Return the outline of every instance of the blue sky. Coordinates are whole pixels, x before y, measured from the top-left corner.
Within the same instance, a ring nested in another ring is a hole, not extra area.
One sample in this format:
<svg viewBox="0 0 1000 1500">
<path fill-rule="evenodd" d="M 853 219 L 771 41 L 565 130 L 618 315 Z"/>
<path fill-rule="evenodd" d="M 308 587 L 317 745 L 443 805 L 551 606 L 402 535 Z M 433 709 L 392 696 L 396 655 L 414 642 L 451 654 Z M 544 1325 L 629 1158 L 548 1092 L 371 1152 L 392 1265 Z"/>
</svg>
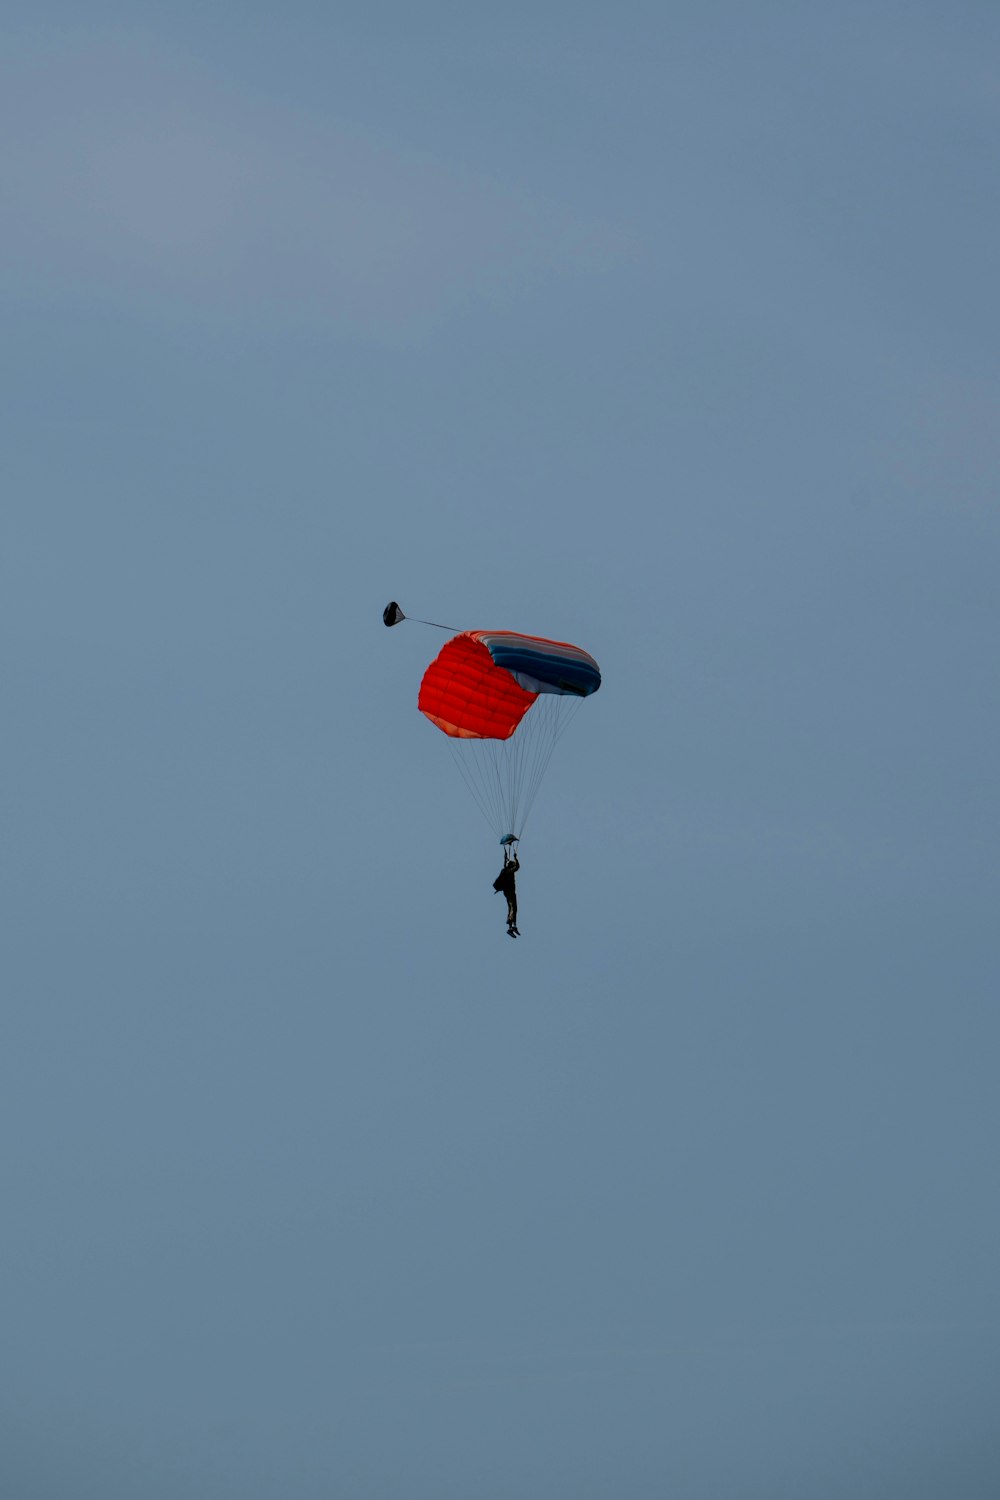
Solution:
<svg viewBox="0 0 1000 1500">
<path fill-rule="evenodd" d="M 0 34 L 0 379 L 0 643 L 4 672 L 0 1156 L 3 1199 L 0 1477 L 20 1497 L 508 1497 L 994 1497 L 1000 1478 L 998 1438 L 997 751 L 1000 16 L 991 4 L 339 5 L 138 8 L 9 4 Z M 505 940 L 493 839 L 415 698 L 438 633 L 380 622 L 390 596 L 415 616 L 576 640 L 600 661 L 605 681 L 559 746 L 522 846 L 520 943 Z"/>
</svg>

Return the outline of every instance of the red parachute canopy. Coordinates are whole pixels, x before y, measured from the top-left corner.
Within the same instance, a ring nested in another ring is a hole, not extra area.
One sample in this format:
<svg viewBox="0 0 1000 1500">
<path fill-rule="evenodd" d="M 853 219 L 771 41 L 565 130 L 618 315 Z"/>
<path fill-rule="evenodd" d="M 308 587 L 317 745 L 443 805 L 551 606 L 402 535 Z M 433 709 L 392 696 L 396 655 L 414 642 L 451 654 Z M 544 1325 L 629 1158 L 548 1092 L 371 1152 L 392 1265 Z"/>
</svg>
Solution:
<svg viewBox="0 0 1000 1500">
<path fill-rule="evenodd" d="M 582 648 L 566 643 L 510 631 L 465 631 L 451 638 L 423 674 L 417 707 L 443 734 L 459 769 L 479 807 L 506 845 L 515 842 L 520 836 L 556 742 L 583 699 L 600 689 L 601 675 L 597 662 Z M 407 617 L 394 600 L 383 611 L 384 624 L 391 627 Z"/>
<path fill-rule="evenodd" d="M 471 633 L 457 636 L 448 642 L 425 672 L 418 697 L 418 707 L 433 723 L 447 734 L 457 738 L 506 740 L 511 736 L 538 695 L 521 687 L 510 672 L 496 665 L 488 648 Z"/>
</svg>

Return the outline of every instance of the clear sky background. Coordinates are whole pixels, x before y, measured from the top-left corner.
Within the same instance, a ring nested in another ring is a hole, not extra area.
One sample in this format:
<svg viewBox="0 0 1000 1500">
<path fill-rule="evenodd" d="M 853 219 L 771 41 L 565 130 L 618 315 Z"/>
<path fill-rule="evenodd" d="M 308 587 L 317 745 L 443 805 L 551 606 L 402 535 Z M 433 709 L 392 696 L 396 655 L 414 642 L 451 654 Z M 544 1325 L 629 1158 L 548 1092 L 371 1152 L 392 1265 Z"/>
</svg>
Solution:
<svg viewBox="0 0 1000 1500">
<path fill-rule="evenodd" d="M 7 2 L 0 31 L 0 638 L 4 691 L 0 809 L 0 1490 L 18 1500 L 377 1500 L 751 1500 L 993 1500 L 1000 1491 L 1000 1199 L 997 627 L 1000 622 L 1000 10 L 995 3 L 662 3 L 24 4 Z M 511 628 L 580 642 L 605 678 L 560 745 L 523 843 L 520 942 L 505 938 L 496 843 L 415 696 L 439 633 L 380 622 L 388 598 L 463 628 Z"/>
</svg>

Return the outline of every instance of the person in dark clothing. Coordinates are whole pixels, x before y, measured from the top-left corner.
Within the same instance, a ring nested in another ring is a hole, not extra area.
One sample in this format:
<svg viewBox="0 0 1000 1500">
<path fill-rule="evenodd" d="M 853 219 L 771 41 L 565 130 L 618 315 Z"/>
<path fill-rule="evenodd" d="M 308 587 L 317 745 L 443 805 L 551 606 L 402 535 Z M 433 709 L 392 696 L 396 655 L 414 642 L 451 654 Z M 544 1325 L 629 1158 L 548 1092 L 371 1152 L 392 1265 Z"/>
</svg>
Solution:
<svg viewBox="0 0 1000 1500">
<path fill-rule="evenodd" d="M 509 936 L 516 938 L 520 936 L 517 925 L 516 873 L 520 868 L 517 856 L 511 853 L 505 847 L 503 868 L 493 884 L 494 890 L 505 895 L 507 903 L 507 932 Z"/>
</svg>

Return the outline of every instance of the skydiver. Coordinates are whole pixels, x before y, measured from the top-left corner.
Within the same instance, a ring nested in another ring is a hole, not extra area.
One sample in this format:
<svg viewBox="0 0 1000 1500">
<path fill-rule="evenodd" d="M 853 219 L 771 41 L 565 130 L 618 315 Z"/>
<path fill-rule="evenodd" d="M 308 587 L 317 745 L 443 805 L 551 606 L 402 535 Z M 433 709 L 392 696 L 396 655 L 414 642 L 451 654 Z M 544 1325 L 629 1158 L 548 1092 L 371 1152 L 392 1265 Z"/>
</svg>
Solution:
<svg viewBox="0 0 1000 1500">
<path fill-rule="evenodd" d="M 494 890 L 505 895 L 507 903 L 507 935 L 516 938 L 520 936 L 517 924 L 516 872 L 520 869 L 518 857 L 505 846 L 504 853 L 504 866 L 493 885 Z"/>
</svg>

